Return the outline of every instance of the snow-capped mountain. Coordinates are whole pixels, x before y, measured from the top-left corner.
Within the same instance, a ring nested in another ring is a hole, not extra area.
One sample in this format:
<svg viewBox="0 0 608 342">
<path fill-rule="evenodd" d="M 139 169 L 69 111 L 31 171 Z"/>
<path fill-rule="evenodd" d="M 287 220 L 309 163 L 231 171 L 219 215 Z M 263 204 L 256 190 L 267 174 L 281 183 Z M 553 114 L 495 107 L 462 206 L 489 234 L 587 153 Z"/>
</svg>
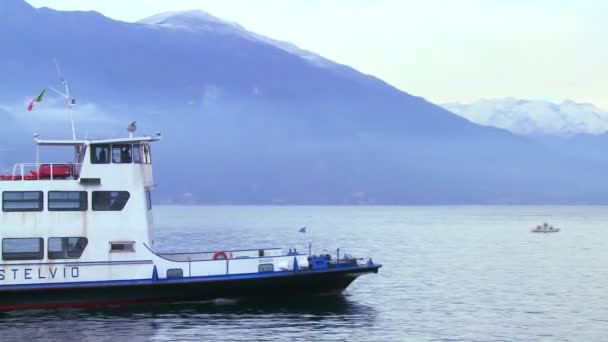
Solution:
<svg viewBox="0 0 608 342">
<path fill-rule="evenodd" d="M 315 53 L 302 49 L 291 43 L 277 40 L 247 30 L 239 24 L 231 21 L 224 20 L 214 16 L 203 10 L 186 10 L 184 11 L 171 11 L 158 14 L 139 20 L 138 23 L 143 24 L 160 26 L 164 28 L 171 28 L 179 30 L 202 31 L 206 31 L 218 34 L 231 35 L 261 43 L 270 45 L 302 58 L 318 66 L 325 67 L 339 67 L 340 65 Z"/>
<path fill-rule="evenodd" d="M 483 125 L 498 127 L 519 134 L 526 135 L 539 134 L 564 136 L 580 134 L 586 134 L 599 135 L 608 132 L 608 112 L 603 111 L 591 104 L 575 102 L 568 100 L 558 104 L 539 100 L 523 100 L 511 98 L 503 99 L 485 99 L 469 104 L 452 103 L 444 104 L 443 107 L 473 122 Z"/>
<path fill-rule="evenodd" d="M 185 11 L 174 11 L 161 13 L 139 20 L 137 23 L 161 26 L 165 28 L 184 29 L 195 31 L 207 30 L 208 31 L 218 33 L 236 33 L 238 34 L 246 31 L 242 26 L 237 23 L 218 18 L 202 10 L 187 10 Z"/>
</svg>

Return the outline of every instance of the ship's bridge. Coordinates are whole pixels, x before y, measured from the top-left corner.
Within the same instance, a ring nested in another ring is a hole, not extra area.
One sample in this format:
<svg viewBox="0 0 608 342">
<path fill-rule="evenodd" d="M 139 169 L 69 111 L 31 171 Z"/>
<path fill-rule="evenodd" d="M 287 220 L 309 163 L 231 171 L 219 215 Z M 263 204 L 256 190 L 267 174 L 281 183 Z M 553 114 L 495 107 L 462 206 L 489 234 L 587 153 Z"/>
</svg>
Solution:
<svg viewBox="0 0 608 342">
<path fill-rule="evenodd" d="M 48 180 L 80 180 L 85 169 L 98 175 L 114 171 L 114 167 L 123 167 L 134 164 L 151 165 L 152 161 L 150 143 L 160 140 L 160 134 L 153 136 L 95 140 L 53 140 L 35 139 L 36 149 L 36 161 L 32 163 L 15 163 L 12 169 L 0 172 L 0 181 L 25 181 Z M 41 150 L 43 148 L 51 147 L 55 150 L 62 148 L 68 148 L 73 160 L 69 162 L 41 162 Z"/>
</svg>

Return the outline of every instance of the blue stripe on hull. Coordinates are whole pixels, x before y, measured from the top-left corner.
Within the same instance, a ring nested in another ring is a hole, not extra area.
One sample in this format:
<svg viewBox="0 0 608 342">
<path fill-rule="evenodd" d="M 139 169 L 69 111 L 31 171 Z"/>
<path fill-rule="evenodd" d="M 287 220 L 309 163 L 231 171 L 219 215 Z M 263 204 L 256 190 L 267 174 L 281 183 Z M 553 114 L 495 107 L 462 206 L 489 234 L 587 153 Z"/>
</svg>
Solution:
<svg viewBox="0 0 608 342">
<path fill-rule="evenodd" d="M 347 273 L 351 272 L 360 274 L 372 272 L 376 272 L 382 265 L 375 265 L 371 266 L 364 266 L 344 267 L 322 270 L 315 270 L 295 272 L 291 271 L 287 271 L 263 273 L 256 273 L 221 275 L 192 277 L 161 279 L 155 279 L 151 278 L 145 279 L 116 280 L 104 281 L 74 282 L 49 283 L 39 284 L 26 284 L 0 285 L 0 293 L 5 292 L 35 290 L 45 289 L 64 288 L 98 287 L 115 286 L 121 286 L 142 285 L 165 284 L 198 283 L 219 281 L 242 280 L 253 279 L 307 276 L 318 274 L 341 273 Z"/>
</svg>

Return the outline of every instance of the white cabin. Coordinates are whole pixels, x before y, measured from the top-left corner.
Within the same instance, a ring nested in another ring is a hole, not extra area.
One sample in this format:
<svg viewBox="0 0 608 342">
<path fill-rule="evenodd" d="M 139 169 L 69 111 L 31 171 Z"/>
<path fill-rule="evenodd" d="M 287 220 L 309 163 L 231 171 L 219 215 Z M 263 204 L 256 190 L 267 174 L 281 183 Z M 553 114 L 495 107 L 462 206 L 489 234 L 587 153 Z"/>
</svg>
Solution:
<svg viewBox="0 0 608 342">
<path fill-rule="evenodd" d="M 4 287 L 65 283 L 130 282 L 160 281 L 180 278 L 186 279 L 290 271 L 308 268 L 308 256 L 290 251 L 286 253 L 279 249 L 171 254 L 158 254 L 154 252 L 150 232 L 153 222 L 151 195 L 155 186 L 152 169 L 151 143 L 160 140 L 159 136 L 100 140 L 35 140 L 37 148 L 66 148 L 74 152 L 74 161 L 69 163 L 42 163 L 38 152 L 34 163 L 19 163 L 0 176 L 0 188 L 2 204 L 0 215 L 1 262 L 0 273 L 0 290 Z"/>
</svg>

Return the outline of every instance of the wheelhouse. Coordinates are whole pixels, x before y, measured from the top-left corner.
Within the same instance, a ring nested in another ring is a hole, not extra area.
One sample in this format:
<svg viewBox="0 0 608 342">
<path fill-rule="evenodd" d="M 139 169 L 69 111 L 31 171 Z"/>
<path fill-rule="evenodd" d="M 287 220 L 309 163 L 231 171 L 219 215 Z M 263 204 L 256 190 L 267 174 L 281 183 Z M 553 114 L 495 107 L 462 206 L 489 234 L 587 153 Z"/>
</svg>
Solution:
<svg viewBox="0 0 608 342">
<path fill-rule="evenodd" d="M 92 166 L 108 164 L 117 165 L 128 165 L 132 164 L 147 165 L 152 165 L 150 142 L 159 140 L 159 137 L 145 137 L 141 138 L 131 138 L 93 141 L 89 140 L 43 140 L 35 139 L 36 147 L 36 161 L 32 163 L 16 163 L 11 169 L 0 172 L 0 181 L 62 180 L 76 180 L 80 178 L 83 167 L 91 168 Z M 65 147 L 72 153 L 71 162 L 41 162 L 41 148 L 53 147 L 53 155 L 59 155 L 66 156 Z M 63 147 L 62 153 L 56 153 Z"/>
</svg>

